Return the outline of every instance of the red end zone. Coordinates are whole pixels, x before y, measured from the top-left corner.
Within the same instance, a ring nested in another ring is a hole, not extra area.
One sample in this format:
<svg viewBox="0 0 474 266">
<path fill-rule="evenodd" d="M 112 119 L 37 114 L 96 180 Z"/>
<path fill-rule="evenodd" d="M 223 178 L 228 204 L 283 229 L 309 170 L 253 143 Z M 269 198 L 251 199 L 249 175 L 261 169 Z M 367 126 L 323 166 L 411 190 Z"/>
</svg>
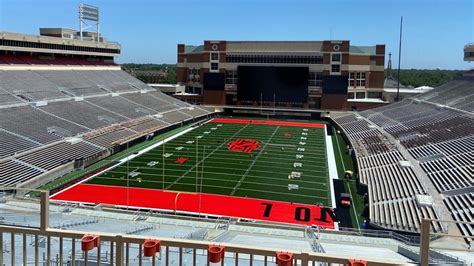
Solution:
<svg viewBox="0 0 474 266">
<path fill-rule="evenodd" d="M 115 186 L 96 185 L 90 184 L 79 184 L 55 195 L 51 196 L 51 200 L 69 201 L 87 203 L 97 203 L 155 209 L 174 210 L 180 212 L 188 212 L 222 216 L 227 216 L 259 220 L 305 225 L 315 225 L 332 229 L 334 228 L 334 222 L 332 209 L 303 204 L 296 204 L 284 202 L 210 194 L 167 191 L 139 188 L 130 188 Z"/>
<path fill-rule="evenodd" d="M 223 123 L 244 124 L 249 124 L 270 125 L 289 126 L 296 127 L 319 128 L 325 128 L 324 124 L 311 123 L 297 122 L 279 121 L 263 120 L 257 120 L 237 119 L 215 118 L 211 120 L 210 121 L 210 122 L 219 123 Z"/>
</svg>

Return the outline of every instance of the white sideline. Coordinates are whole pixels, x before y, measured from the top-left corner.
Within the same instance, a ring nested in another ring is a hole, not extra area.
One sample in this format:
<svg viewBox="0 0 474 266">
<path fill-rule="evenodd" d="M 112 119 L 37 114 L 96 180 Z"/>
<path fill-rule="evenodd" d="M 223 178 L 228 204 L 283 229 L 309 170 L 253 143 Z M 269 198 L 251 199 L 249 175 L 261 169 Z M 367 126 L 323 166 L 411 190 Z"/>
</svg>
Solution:
<svg viewBox="0 0 474 266">
<path fill-rule="evenodd" d="M 66 191 L 72 188 L 93 178 L 105 172 L 115 168 L 123 164 L 128 161 L 133 159 L 155 148 L 160 146 L 164 143 L 166 143 L 193 130 L 199 126 L 193 126 L 176 134 L 143 149 L 137 152 L 122 159 L 116 164 L 108 168 L 104 169 L 89 177 L 60 191 L 50 196 L 50 198 L 58 194 Z"/>
<path fill-rule="evenodd" d="M 325 125 L 326 134 L 325 135 L 326 142 L 327 156 L 328 169 L 330 186 L 331 194 L 331 202 L 332 208 L 336 208 L 336 204 L 334 187 L 333 180 L 337 180 L 338 179 L 338 175 L 335 157 L 332 141 L 331 135 L 327 135 L 327 131 L 326 129 L 327 125 Z"/>
</svg>

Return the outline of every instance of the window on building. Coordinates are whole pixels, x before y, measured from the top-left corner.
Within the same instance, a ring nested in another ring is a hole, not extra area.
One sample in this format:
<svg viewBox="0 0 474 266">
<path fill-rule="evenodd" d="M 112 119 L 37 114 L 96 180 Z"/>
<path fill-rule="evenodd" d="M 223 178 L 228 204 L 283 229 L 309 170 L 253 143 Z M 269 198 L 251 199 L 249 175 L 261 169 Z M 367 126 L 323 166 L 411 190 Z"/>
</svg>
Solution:
<svg viewBox="0 0 474 266">
<path fill-rule="evenodd" d="M 231 63 L 269 63 L 292 64 L 323 64 L 323 56 L 319 55 L 276 55 L 260 54 L 236 55 L 226 54 L 226 62 Z"/>
<path fill-rule="evenodd" d="M 202 89 L 199 87 L 195 87 L 194 89 L 194 93 L 197 94 L 201 95 L 202 93 Z"/>
<path fill-rule="evenodd" d="M 198 69 L 188 69 L 188 82 L 199 82 L 200 80 L 200 70 Z"/>
<path fill-rule="evenodd" d="M 219 53 L 211 53 L 211 61 L 218 61 L 219 59 Z"/>
<path fill-rule="evenodd" d="M 348 93 L 348 99 L 354 99 L 354 94 L 355 93 L 352 92 Z"/>
<path fill-rule="evenodd" d="M 308 84 L 309 86 L 322 87 L 322 73 L 320 72 L 311 72 L 309 73 L 309 77 Z"/>
<path fill-rule="evenodd" d="M 339 53 L 336 53 L 332 54 L 332 62 L 341 62 L 341 54 Z"/>
<path fill-rule="evenodd" d="M 211 63 L 211 70 L 216 71 L 218 71 L 219 70 L 218 63 Z"/>
<path fill-rule="evenodd" d="M 316 86 L 318 87 L 322 87 L 322 82 L 323 76 L 321 72 L 317 72 L 316 75 Z"/>
<path fill-rule="evenodd" d="M 381 99 L 382 97 L 382 92 L 368 92 L 367 95 L 368 98 L 377 99 Z"/>
<path fill-rule="evenodd" d="M 236 70 L 229 70 L 227 71 L 226 72 L 226 84 L 237 84 L 238 82 L 238 75 Z"/>
<path fill-rule="evenodd" d="M 350 87 L 355 87 L 355 74 L 354 72 L 350 72 L 349 75 L 349 80 L 348 78 L 349 84 Z"/>
<path fill-rule="evenodd" d="M 316 73 L 314 72 L 310 72 L 309 75 L 308 86 L 316 86 Z"/>
<path fill-rule="evenodd" d="M 365 92 L 357 92 L 356 95 L 356 99 L 365 99 Z"/>
<path fill-rule="evenodd" d="M 357 82 L 357 87 L 365 87 L 365 72 L 356 72 Z"/>
<path fill-rule="evenodd" d="M 332 64 L 331 67 L 331 72 L 336 73 L 340 73 L 340 65 L 336 64 Z"/>
</svg>

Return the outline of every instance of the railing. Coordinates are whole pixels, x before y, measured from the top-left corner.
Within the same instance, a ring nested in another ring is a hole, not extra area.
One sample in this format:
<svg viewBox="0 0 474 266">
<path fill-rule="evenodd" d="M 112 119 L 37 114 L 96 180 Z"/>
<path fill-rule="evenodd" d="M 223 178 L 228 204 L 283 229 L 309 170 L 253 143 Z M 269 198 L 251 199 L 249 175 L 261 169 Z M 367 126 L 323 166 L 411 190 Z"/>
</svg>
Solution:
<svg viewBox="0 0 474 266">
<path fill-rule="evenodd" d="M 39 221 L 39 227 L 33 227 L 26 225 L 0 225 L 0 265 L 32 264 L 37 265 L 87 265 L 92 262 L 94 266 L 99 260 L 101 265 L 154 265 L 158 263 L 165 265 L 210 265 L 212 256 L 209 250 L 217 242 L 199 240 L 166 238 L 159 237 L 160 248 L 156 254 L 152 256 L 146 252 L 145 245 L 146 240 L 154 237 L 131 235 L 137 232 L 143 232 L 151 228 L 141 227 L 126 234 L 103 233 L 99 227 L 93 232 L 67 230 L 49 227 L 49 193 L 45 191 L 37 191 L 41 194 L 40 201 Z M 281 250 L 228 243 L 219 243 L 225 246 L 219 261 L 220 265 L 254 265 L 268 265 L 276 262 L 277 254 Z M 452 262 L 459 259 L 443 253 L 429 249 L 430 242 L 434 241 L 432 237 L 443 237 L 447 234 L 430 234 L 430 220 L 422 220 L 422 237 L 418 252 L 418 248 L 413 246 L 409 249 L 416 255 L 418 254 L 422 264 L 438 259 Z M 324 253 L 293 251 L 291 246 L 283 252 L 291 254 L 294 265 L 322 265 L 330 263 L 345 264 L 349 262 L 350 257 Z M 418 242 L 413 238 L 388 231 L 363 230 L 352 231 L 344 227 L 344 232 L 330 232 L 334 234 L 355 235 L 363 237 L 388 237 L 406 243 Z M 80 240 L 86 235 L 91 235 L 100 239 L 92 249 L 83 248 L 84 243 Z M 391 265 L 390 261 L 365 260 L 372 265 Z M 260 226 L 275 228 L 287 226 L 275 224 L 264 224 Z M 3 193 L 2 198 L 9 200 L 13 200 L 13 194 Z M 311 233 L 311 237 L 319 238 L 311 228 L 302 232 Z M 61 211 L 63 205 L 58 205 L 54 207 Z M 9 192 L 22 189 L 3 189 Z M 360 254 L 359 259 L 364 259 L 364 254 Z M 93 224 L 93 219 L 87 221 Z M 318 233 L 331 233 L 323 231 Z M 223 221 L 216 220 L 219 224 Z"/>
<path fill-rule="evenodd" d="M 97 265 L 97 261 L 101 261 L 101 265 L 137 265 L 150 264 L 154 265 L 158 262 L 165 265 L 209 265 L 208 257 L 209 253 L 208 248 L 213 242 L 160 238 L 161 245 L 160 252 L 150 258 L 144 256 L 144 243 L 147 238 L 139 236 L 116 235 L 96 232 L 93 234 L 100 237 L 100 241 L 95 249 L 88 251 L 83 251 L 80 239 L 84 236 L 83 232 L 52 229 L 44 231 L 37 229 L 4 226 L 0 226 L 1 231 L 0 240 L 3 244 L 5 239 L 10 239 L 1 247 L 0 263 L 7 265 L 27 264 L 62 265 Z M 276 254 L 279 250 L 256 247 L 252 247 L 226 243 L 224 255 L 219 264 L 244 265 L 252 265 L 256 263 L 267 265 L 276 262 Z M 294 265 L 312 265 L 316 263 L 328 263 L 347 264 L 350 258 L 318 253 L 303 253 L 290 251 L 293 257 Z M 391 263 L 371 260 L 370 265 L 392 265 Z"/>
<path fill-rule="evenodd" d="M 164 265 L 210 265 L 209 247 L 216 244 L 215 242 L 185 239 L 159 238 L 161 247 L 156 255 L 147 257 L 145 252 L 144 242 L 151 237 L 132 235 L 123 235 L 100 232 L 100 228 L 97 228 L 97 232 L 84 232 L 54 228 L 49 227 L 49 192 L 40 190 L 40 226 L 36 228 L 4 225 L 0 225 L 0 265 L 16 265 L 20 264 L 27 265 L 97 265 L 99 260 L 101 265 L 154 265 L 158 262 Z M 225 243 L 225 249 L 219 262 L 223 265 L 251 265 L 255 264 L 268 265 L 276 262 L 277 252 L 281 252 L 281 250 Z M 289 252 L 295 265 L 311 265 L 332 263 L 341 264 L 347 264 L 349 259 L 354 258 L 318 253 L 306 253 L 298 251 L 292 251 L 290 246 L 285 252 Z M 99 238 L 93 249 L 87 249 L 81 240 L 86 234 Z M 388 262 L 370 260 L 370 265 L 392 265 Z"/>
<path fill-rule="evenodd" d="M 339 229 L 341 233 L 368 237 L 381 238 L 386 238 L 395 240 L 408 245 L 419 245 L 420 241 L 420 237 L 417 235 L 400 234 L 394 231 L 376 230 L 361 229 L 347 228 L 341 227 Z"/>
</svg>

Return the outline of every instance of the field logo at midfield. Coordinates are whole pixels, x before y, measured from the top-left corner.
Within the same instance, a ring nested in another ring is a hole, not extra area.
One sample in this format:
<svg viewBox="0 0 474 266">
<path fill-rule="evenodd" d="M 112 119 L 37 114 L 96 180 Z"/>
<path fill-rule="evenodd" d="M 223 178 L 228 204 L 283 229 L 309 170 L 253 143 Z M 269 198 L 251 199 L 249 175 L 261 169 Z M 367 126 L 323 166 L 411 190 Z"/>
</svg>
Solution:
<svg viewBox="0 0 474 266">
<path fill-rule="evenodd" d="M 228 150 L 239 152 L 249 153 L 260 148 L 261 146 L 257 140 L 249 139 L 239 139 L 230 142 L 226 145 L 228 145 Z"/>
</svg>

